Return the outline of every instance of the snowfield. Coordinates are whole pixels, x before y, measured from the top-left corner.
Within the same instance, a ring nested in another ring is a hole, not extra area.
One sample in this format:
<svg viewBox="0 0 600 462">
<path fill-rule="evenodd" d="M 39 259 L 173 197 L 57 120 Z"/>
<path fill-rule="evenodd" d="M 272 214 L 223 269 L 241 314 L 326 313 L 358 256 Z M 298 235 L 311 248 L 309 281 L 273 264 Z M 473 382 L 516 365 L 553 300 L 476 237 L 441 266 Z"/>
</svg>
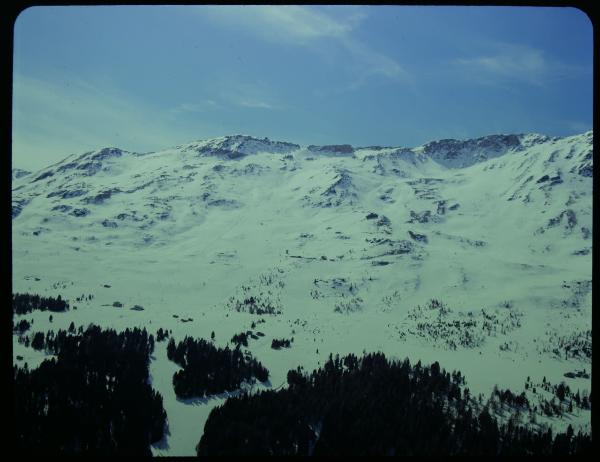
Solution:
<svg viewBox="0 0 600 462">
<path fill-rule="evenodd" d="M 584 369 L 591 373 L 591 325 L 593 132 L 558 139 L 539 135 L 497 135 L 471 140 L 441 140 L 414 148 L 395 147 L 307 146 L 237 135 L 198 141 L 160 152 L 134 153 L 111 147 L 70 157 L 37 172 L 13 172 L 12 201 L 13 291 L 62 296 L 72 307 L 65 313 L 34 312 L 14 318 L 34 320 L 33 331 L 94 324 L 117 329 L 142 325 L 154 334 L 159 327 L 170 329 L 176 341 L 187 335 L 209 339 L 214 330 L 216 346 L 225 346 L 233 335 L 250 329 L 266 335 L 249 341 L 248 350 L 270 370 L 270 383 L 254 385 L 254 389 L 285 386 L 287 371 L 301 365 L 310 372 L 330 355 L 382 351 L 389 357 L 439 363 L 446 370 L 461 370 L 473 395 L 489 395 L 494 385 L 520 393 L 528 376 L 535 382 L 567 383 L 573 390 L 591 390 L 591 379 L 564 377 L 565 373 Z M 153 384 L 163 396 L 171 433 L 152 450 L 155 455 L 193 455 L 210 410 L 225 401 L 225 395 L 206 400 L 178 401 L 170 381 L 178 366 L 166 358 L 166 343 L 158 343 L 150 367 Z M 589 411 L 575 410 L 570 416 L 545 420 L 559 430 L 571 425 L 591 431 Z M 18 343 L 14 335 L 14 363 L 36 367 L 44 355 Z M 243 301 L 250 296 L 281 314 L 250 314 Z M 272 338 L 293 338 L 291 348 L 271 349 Z M 82 295 L 94 294 L 91 300 L 75 301 Z"/>
</svg>

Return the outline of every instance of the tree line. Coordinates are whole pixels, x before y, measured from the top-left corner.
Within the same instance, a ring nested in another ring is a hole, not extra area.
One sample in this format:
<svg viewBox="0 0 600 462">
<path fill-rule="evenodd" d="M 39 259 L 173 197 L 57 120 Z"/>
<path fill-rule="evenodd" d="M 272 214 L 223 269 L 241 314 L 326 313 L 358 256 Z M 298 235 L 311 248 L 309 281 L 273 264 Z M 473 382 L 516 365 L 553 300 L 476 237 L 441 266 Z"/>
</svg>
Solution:
<svg viewBox="0 0 600 462">
<path fill-rule="evenodd" d="M 167 420 L 162 398 L 149 384 L 149 357 L 154 347 L 154 338 L 143 329 L 128 329 L 120 333 L 91 325 L 86 329 L 41 333 L 35 333 L 36 345 L 56 357 L 44 360 L 38 368 L 31 370 L 13 366 L 14 392 L 14 427 L 16 447 L 20 454 L 46 455 L 134 455 L 151 456 L 150 445 L 163 438 Z"/>
<path fill-rule="evenodd" d="M 268 380 L 269 374 L 268 370 L 248 353 L 241 353 L 239 346 L 231 350 L 228 346 L 219 349 L 210 342 L 203 339 L 197 340 L 187 335 L 182 342 L 176 343 L 172 337 L 167 346 L 167 358 L 183 368 L 173 375 L 173 384 L 176 395 L 180 398 L 202 397 L 227 391 L 231 391 L 239 389 L 243 381 L 248 381 L 255 378 L 262 382 Z"/>
<path fill-rule="evenodd" d="M 19 315 L 29 313 L 35 310 L 45 311 L 62 312 L 69 309 L 69 305 L 68 301 L 62 299 L 59 294 L 57 298 L 49 297 L 43 297 L 36 294 L 22 293 L 24 294 L 14 293 L 12 296 L 12 302 L 13 312 Z"/>
<path fill-rule="evenodd" d="M 550 455 L 591 453 L 591 436 L 583 433 L 574 434 L 573 429 L 553 435 L 551 430 L 535 431 L 528 427 L 516 425 L 513 420 L 500 424 L 487 407 L 480 406 L 469 395 L 468 389 L 462 390 L 464 380 L 459 372 L 448 373 L 436 362 L 429 366 L 411 365 L 409 360 L 391 362 L 381 353 L 371 353 L 359 358 L 351 354 L 343 358 L 331 356 L 322 367 L 307 375 L 301 368 L 288 371 L 288 387 L 277 391 L 269 390 L 250 395 L 246 393 L 229 399 L 222 405 L 212 410 L 206 423 L 204 433 L 196 448 L 198 455 L 423 455 Z"/>
</svg>

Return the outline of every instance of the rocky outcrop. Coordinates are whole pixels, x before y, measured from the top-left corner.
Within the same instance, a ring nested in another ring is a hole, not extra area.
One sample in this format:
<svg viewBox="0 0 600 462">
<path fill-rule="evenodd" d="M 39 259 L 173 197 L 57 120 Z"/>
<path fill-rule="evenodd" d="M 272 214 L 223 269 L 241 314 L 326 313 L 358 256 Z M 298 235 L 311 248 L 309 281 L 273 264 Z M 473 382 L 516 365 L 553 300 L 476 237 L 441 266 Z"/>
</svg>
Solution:
<svg viewBox="0 0 600 462">
<path fill-rule="evenodd" d="M 288 154 L 299 149 L 299 145 L 293 143 L 274 141 L 267 138 L 260 139 L 245 135 L 232 135 L 191 144 L 185 147 L 182 151 L 194 151 L 200 155 L 221 157 L 230 160 L 243 158 L 248 155 L 264 152 L 280 154 Z"/>
<path fill-rule="evenodd" d="M 426 235 L 417 233 L 414 232 L 409 230 L 408 233 L 411 238 L 416 241 L 419 242 L 427 244 L 428 243 L 428 239 Z"/>
<path fill-rule="evenodd" d="M 112 197 L 113 194 L 123 192 L 118 188 L 114 188 L 107 190 L 103 191 L 92 197 L 87 197 L 83 199 L 83 202 L 87 204 L 100 204 L 104 202 L 108 199 Z"/>
<path fill-rule="evenodd" d="M 307 147 L 308 151 L 315 153 L 322 154 L 331 155 L 348 156 L 352 156 L 354 153 L 354 148 L 350 145 L 344 144 L 342 145 L 326 145 L 320 146 L 314 145 L 310 145 Z"/>
<path fill-rule="evenodd" d="M 435 161 L 449 168 L 460 168 L 469 166 L 501 155 L 511 150 L 518 149 L 521 145 L 521 141 L 519 135 L 493 135 L 480 138 L 467 140 L 445 139 L 428 143 L 423 146 L 423 153 Z"/>
<path fill-rule="evenodd" d="M 428 223 L 431 219 L 431 211 L 427 210 L 422 212 L 416 212 L 411 210 L 410 213 L 411 219 L 407 222 L 412 223 L 416 222 L 421 223 Z"/>
<path fill-rule="evenodd" d="M 71 210 L 72 208 L 72 207 L 68 205 L 61 204 L 52 208 L 52 211 L 59 211 L 65 213 Z"/>
<path fill-rule="evenodd" d="M 239 208 L 242 206 L 241 205 L 238 201 L 234 200 L 226 199 L 218 199 L 207 202 L 207 206 L 214 207 L 218 207 L 224 209 L 234 209 Z"/>
<path fill-rule="evenodd" d="M 12 219 L 17 218 L 20 214 L 25 206 L 29 203 L 29 200 L 25 199 L 20 199 L 22 200 L 13 200 L 12 203 Z"/>
<path fill-rule="evenodd" d="M 48 194 L 47 195 L 48 198 L 59 196 L 63 199 L 67 199 L 76 197 L 81 196 L 87 193 L 88 192 L 82 189 L 75 189 L 73 190 L 60 190 L 54 191 Z"/>
<path fill-rule="evenodd" d="M 535 234 L 543 234 L 547 229 L 554 228 L 562 224 L 564 225 L 565 233 L 570 234 L 577 224 L 576 213 L 572 209 L 568 209 L 563 211 L 557 216 L 548 220 L 548 222 L 546 225 L 539 228 L 535 231 Z"/>
<path fill-rule="evenodd" d="M 51 171 L 47 171 L 41 174 L 36 178 L 32 181 L 36 182 L 50 177 L 54 175 L 54 172 L 50 170 Z"/>
<path fill-rule="evenodd" d="M 81 217 L 89 215 L 90 211 L 88 209 L 84 208 L 76 208 L 78 209 L 73 209 L 69 214 L 76 217 Z"/>
<path fill-rule="evenodd" d="M 123 155 L 123 151 L 120 149 L 112 147 L 102 149 L 95 154 L 92 155 L 91 158 L 92 161 L 101 161 L 113 157 L 120 157 Z"/>
<path fill-rule="evenodd" d="M 21 169 L 17 168 L 13 168 L 12 171 L 12 178 L 13 180 L 21 178 L 30 174 L 31 174 L 31 172 Z"/>
<path fill-rule="evenodd" d="M 118 226 L 116 222 L 106 219 L 102 221 L 102 226 L 109 228 L 117 228 Z"/>
</svg>

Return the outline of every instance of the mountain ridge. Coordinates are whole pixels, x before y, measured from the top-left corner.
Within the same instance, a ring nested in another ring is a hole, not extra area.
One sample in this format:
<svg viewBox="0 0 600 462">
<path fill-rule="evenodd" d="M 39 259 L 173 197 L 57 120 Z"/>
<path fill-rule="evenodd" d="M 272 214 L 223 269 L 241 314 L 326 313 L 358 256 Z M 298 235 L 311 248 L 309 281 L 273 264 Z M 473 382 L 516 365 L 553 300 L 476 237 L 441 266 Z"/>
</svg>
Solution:
<svg viewBox="0 0 600 462">
<path fill-rule="evenodd" d="M 99 160 L 111 156 L 111 153 L 122 153 L 112 155 L 131 154 L 137 156 L 142 156 L 159 152 L 178 150 L 185 152 L 195 151 L 200 154 L 220 156 L 230 159 L 235 159 L 261 152 L 288 154 L 295 151 L 306 150 L 317 155 L 353 155 L 359 152 L 384 152 L 424 154 L 449 167 L 457 167 L 456 163 L 444 162 L 444 159 L 455 158 L 458 151 L 470 150 L 476 162 L 487 160 L 489 157 L 475 158 L 481 151 L 494 152 L 495 156 L 503 155 L 513 149 L 522 150 L 537 144 L 562 140 L 577 137 L 593 138 L 593 129 L 580 134 L 558 137 L 553 137 L 536 133 L 506 134 L 492 134 L 479 137 L 462 139 L 448 138 L 430 141 L 414 147 L 396 146 L 371 146 L 357 147 L 347 144 L 319 145 L 302 145 L 287 141 L 272 140 L 267 137 L 260 138 L 245 134 L 235 134 L 202 139 L 164 149 L 160 151 L 138 152 L 130 151 L 114 146 L 103 147 L 80 154 L 72 154 L 50 165 L 33 172 L 37 173 L 63 163 L 74 156 L 73 162 L 88 157 L 92 160 Z M 13 180 L 32 173 L 21 169 L 13 168 Z M 266 146 L 276 151 L 258 150 L 258 146 Z M 458 166 L 463 167 L 474 164 L 473 160 Z M 501 141 L 507 142 L 505 147 Z"/>
</svg>

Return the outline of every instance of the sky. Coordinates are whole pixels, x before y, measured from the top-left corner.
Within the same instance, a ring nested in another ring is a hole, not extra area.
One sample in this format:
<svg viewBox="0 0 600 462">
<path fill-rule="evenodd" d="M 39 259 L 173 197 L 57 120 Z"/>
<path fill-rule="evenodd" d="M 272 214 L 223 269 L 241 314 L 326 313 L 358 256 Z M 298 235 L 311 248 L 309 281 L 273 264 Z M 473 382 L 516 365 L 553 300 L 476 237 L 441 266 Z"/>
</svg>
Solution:
<svg viewBox="0 0 600 462">
<path fill-rule="evenodd" d="M 539 133 L 561 137 L 593 129 L 593 26 L 585 14 L 574 8 L 400 6 L 205 6 L 89 6 L 33 7 L 21 12 L 14 26 L 13 111 L 13 168 L 38 170 L 71 155 L 110 146 L 138 152 L 156 151 L 196 140 L 237 133 L 304 144 L 351 144 L 355 146 L 381 145 L 414 147 L 439 138 L 469 138 L 499 133 Z"/>
</svg>

